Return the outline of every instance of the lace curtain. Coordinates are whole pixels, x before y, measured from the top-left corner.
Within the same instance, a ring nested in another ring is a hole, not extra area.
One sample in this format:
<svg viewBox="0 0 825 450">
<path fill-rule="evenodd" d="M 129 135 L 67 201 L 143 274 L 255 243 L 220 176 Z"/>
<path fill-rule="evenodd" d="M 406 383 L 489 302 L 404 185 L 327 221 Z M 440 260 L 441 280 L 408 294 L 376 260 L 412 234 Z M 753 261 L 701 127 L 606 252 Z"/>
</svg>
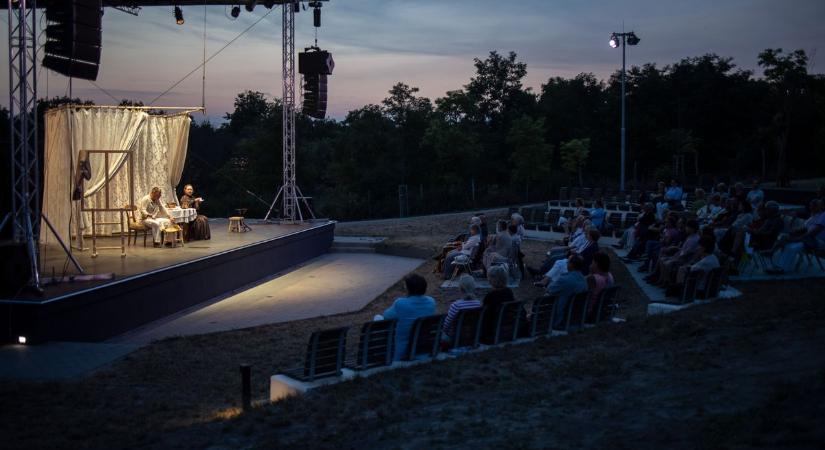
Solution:
<svg viewBox="0 0 825 450">
<path fill-rule="evenodd" d="M 87 235 L 91 233 L 91 212 L 85 212 L 78 218 L 77 202 L 70 201 L 78 153 L 82 150 L 106 149 L 111 150 L 129 150 L 132 154 L 131 162 L 134 175 L 134 204 L 155 186 L 163 190 L 162 201 L 177 202 L 175 188 L 179 182 L 185 159 L 191 120 L 188 114 L 169 116 L 148 115 L 143 110 L 90 108 L 64 108 L 46 112 L 46 151 L 44 167 L 44 191 L 43 210 L 65 242 L 79 232 Z M 129 171 L 126 154 L 109 156 L 108 168 L 104 167 L 103 155 L 93 155 L 89 158 L 93 177 L 86 182 L 85 203 L 87 207 L 105 207 L 105 174 L 109 171 L 109 208 L 121 208 L 132 203 L 129 193 L 128 175 Z M 118 212 L 96 214 L 97 222 L 117 222 L 121 219 Z M 102 235 L 121 230 L 118 225 L 97 226 L 97 234 Z M 40 242 L 47 243 L 54 239 L 50 232 L 43 232 Z"/>
</svg>

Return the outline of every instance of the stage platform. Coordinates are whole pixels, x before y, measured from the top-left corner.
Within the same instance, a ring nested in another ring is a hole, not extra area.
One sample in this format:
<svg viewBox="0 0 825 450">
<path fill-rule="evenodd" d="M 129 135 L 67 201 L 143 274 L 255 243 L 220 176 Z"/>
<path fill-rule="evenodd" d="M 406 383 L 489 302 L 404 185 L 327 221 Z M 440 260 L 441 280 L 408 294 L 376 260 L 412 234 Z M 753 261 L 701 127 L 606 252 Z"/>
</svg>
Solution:
<svg viewBox="0 0 825 450">
<path fill-rule="evenodd" d="M 45 285 L 43 296 L 23 295 L 0 299 L 0 323 L 9 324 L 0 335 L 3 341 L 16 341 L 18 336 L 26 336 L 29 342 L 40 342 L 52 340 L 98 342 L 243 287 L 327 252 L 332 244 L 335 221 L 319 220 L 301 224 L 272 224 L 251 222 L 252 230 L 246 233 L 229 233 L 226 219 L 210 220 L 212 239 L 207 241 L 192 241 L 180 248 L 153 248 L 150 235 L 145 248 L 140 236 L 137 245 L 127 247 L 127 256 L 122 258 L 119 250 L 99 250 L 98 258 L 92 258 L 90 250 L 73 253 L 87 274 L 114 273 L 115 279 Z M 77 273 L 60 248 L 50 246 L 43 250 L 42 277 L 60 276 L 67 267 L 67 274 Z M 120 244 L 120 237 L 100 240 L 98 245 L 112 246 Z"/>
</svg>

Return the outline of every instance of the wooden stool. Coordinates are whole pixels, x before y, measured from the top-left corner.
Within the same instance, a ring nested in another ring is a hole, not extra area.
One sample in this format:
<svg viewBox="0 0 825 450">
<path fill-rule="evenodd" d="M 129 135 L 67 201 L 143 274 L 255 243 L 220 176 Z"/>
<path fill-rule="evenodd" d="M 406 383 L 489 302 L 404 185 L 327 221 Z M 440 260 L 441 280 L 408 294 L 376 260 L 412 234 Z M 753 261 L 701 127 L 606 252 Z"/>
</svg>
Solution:
<svg viewBox="0 0 825 450">
<path fill-rule="evenodd" d="M 228 232 L 235 232 L 240 233 L 252 230 L 248 225 L 246 225 L 243 217 L 239 216 L 229 217 L 229 225 Z"/>
<path fill-rule="evenodd" d="M 177 224 L 173 224 L 162 231 L 163 236 L 162 241 L 164 245 L 168 242 L 172 244 L 173 247 L 176 247 L 178 243 L 183 247 L 184 246 L 183 231 L 181 227 Z"/>
</svg>

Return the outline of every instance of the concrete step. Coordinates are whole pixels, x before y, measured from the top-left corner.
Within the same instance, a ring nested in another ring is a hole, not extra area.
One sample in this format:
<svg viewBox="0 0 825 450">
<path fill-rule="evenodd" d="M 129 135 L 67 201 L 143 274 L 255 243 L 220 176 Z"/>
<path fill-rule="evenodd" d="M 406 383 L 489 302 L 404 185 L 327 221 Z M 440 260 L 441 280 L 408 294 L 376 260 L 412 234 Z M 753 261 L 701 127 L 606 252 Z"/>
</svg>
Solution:
<svg viewBox="0 0 825 450">
<path fill-rule="evenodd" d="M 330 248 L 330 252 L 335 253 L 375 253 L 375 248 L 371 246 L 348 246 L 334 245 Z"/>
</svg>

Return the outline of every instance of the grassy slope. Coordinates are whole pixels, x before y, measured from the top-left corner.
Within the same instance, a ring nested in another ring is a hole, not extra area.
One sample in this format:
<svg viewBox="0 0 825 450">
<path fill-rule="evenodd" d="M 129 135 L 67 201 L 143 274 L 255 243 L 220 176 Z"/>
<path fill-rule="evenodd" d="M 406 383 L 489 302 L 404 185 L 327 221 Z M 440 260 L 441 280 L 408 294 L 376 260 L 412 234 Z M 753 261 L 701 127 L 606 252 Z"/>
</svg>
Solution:
<svg viewBox="0 0 825 450">
<path fill-rule="evenodd" d="M 628 323 L 598 328 L 567 337 L 542 340 L 531 345 L 504 348 L 322 389 L 308 396 L 257 409 L 238 417 L 239 362 L 252 363 L 254 397 L 267 398 L 268 377 L 280 368 L 298 365 L 310 330 L 367 321 L 403 292 L 399 282 L 361 312 L 215 334 L 162 340 L 83 380 L 57 383 L 0 382 L 0 430 L 5 448 L 238 447 L 312 446 L 333 448 L 465 446 L 498 447 L 633 447 L 637 446 L 694 448 L 728 446 L 809 447 L 825 438 L 821 426 L 825 356 L 818 348 L 823 340 L 824 305 L 819 300 L 825 281 L 743 285 L 744 299 L 701 306 L 678 314 L 645 319 L 643 299 L 622 266 L 613 272 L 626 289 Z M 391 235 L 390 245 L 433 249 L 464 222 L 467 217 L 439 218 L 437 222 L 423 218 L 378 225 L 340 224 L 340 233 Z M 429 261 L 417 270 L 426 275 L 443 311 L 451 298 L 440 295 Z M 538 262 L 546 246 L 533 242 L 526 245 L 529 260 Z M 538 292 L 525 285 L 516 292 L 520 298 L 532 298 Z"/>
</svg>

